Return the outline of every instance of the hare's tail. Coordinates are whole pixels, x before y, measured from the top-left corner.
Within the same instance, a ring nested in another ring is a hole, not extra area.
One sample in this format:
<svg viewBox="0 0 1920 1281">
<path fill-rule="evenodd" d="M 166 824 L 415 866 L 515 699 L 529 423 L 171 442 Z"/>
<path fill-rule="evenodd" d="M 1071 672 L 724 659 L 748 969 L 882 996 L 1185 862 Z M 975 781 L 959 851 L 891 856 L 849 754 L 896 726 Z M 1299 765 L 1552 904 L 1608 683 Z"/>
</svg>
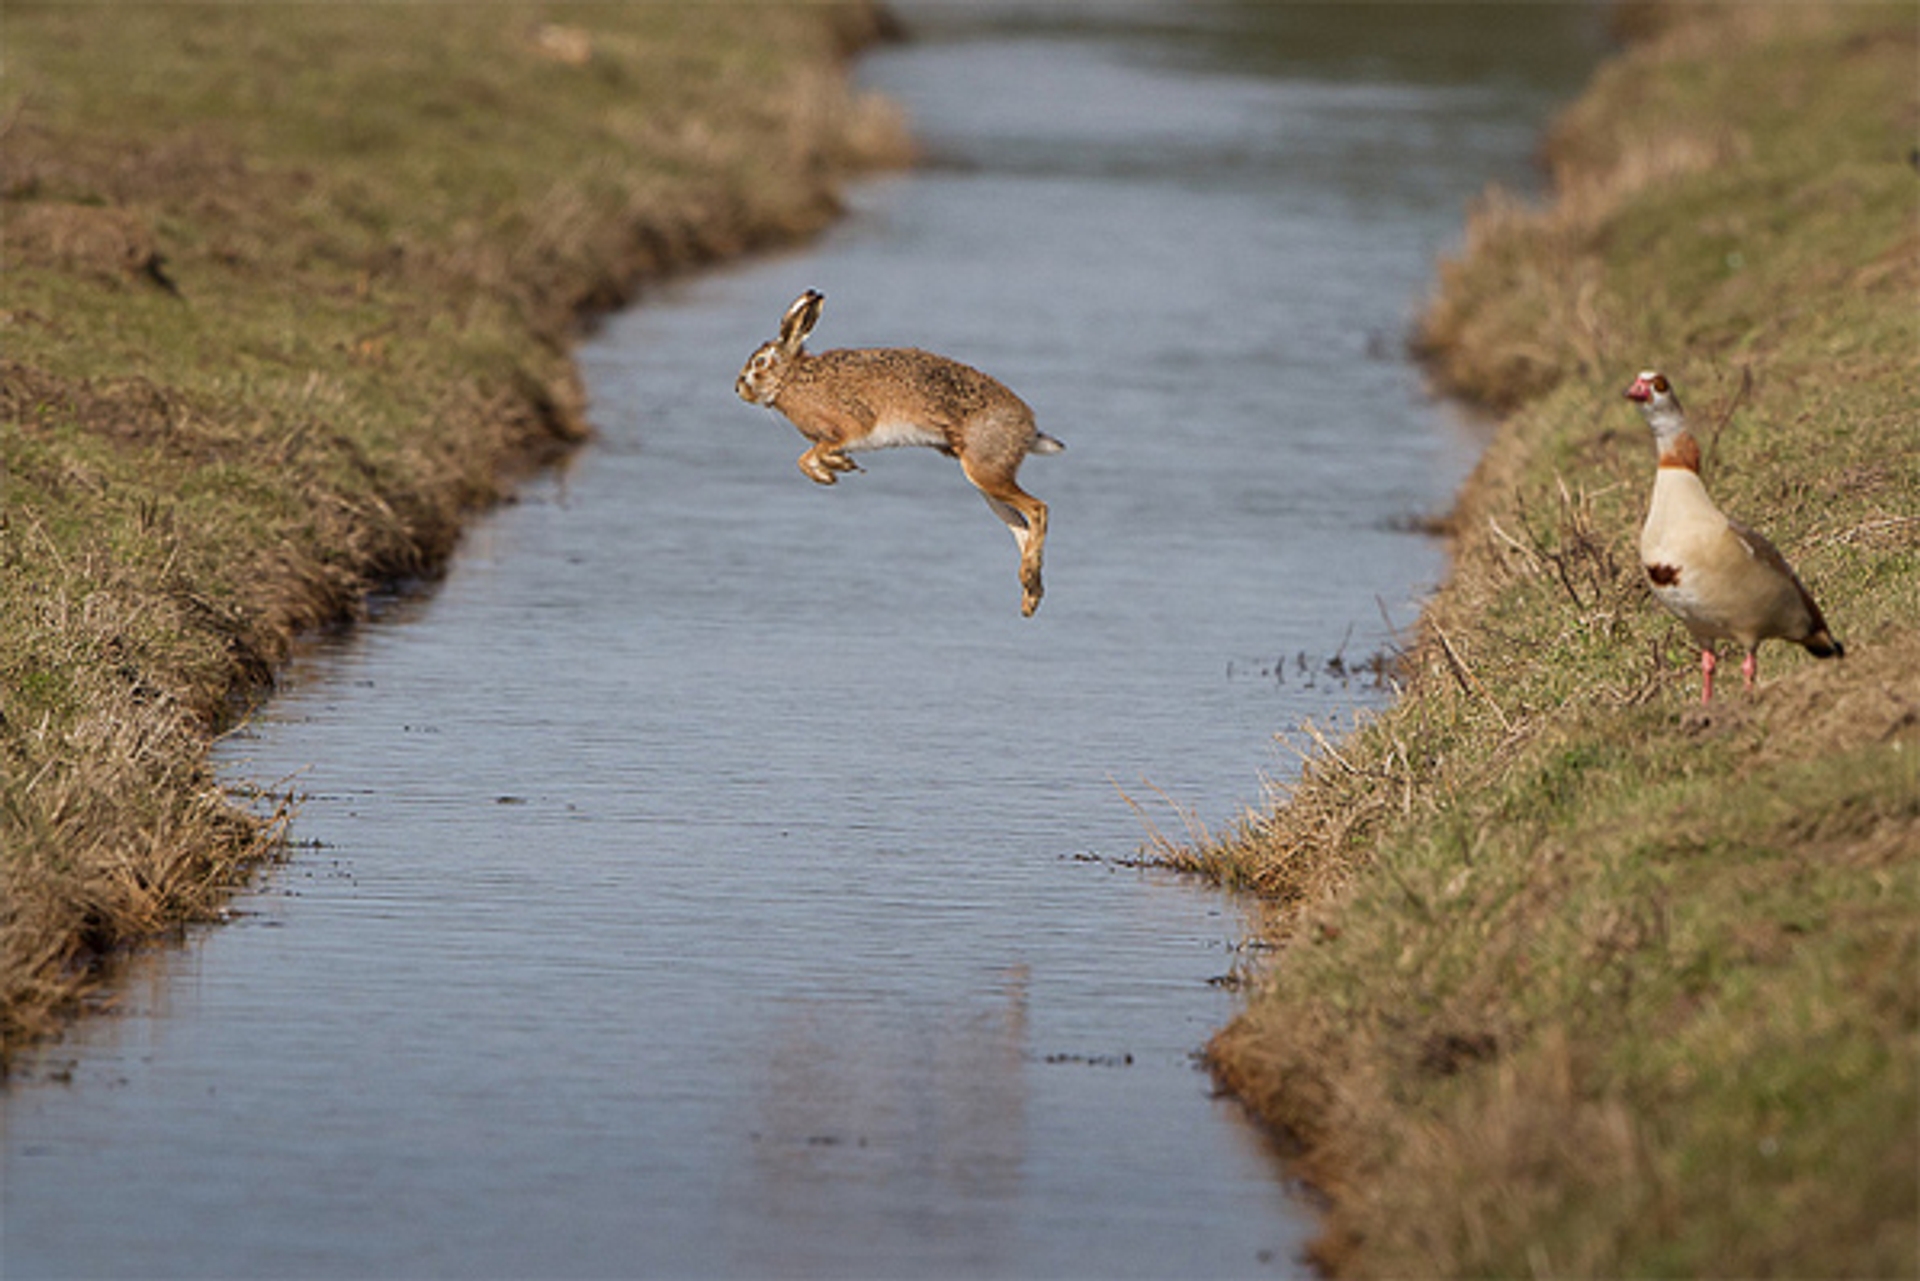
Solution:
<svg viewBox="0 0 1920 1281">
<path fill-rule="evenodd" d="M 1061 441 L 1043 432 L 1035 431 L 1034 440 L 1029 452 L 1040 455 L 1055 454 L 1061 452 L 1066 449 L 1066 445 Z"/>
</svg>

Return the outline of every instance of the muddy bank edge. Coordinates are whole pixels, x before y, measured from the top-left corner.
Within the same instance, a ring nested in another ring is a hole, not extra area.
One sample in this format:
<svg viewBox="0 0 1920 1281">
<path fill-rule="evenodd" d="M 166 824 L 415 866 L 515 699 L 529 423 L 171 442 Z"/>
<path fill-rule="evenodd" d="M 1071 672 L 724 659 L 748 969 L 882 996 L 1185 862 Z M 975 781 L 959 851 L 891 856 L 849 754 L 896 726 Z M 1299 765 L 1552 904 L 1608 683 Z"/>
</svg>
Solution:
<svg viewBox="0 0 1920 1281">
<path fill-rule="evenodd" d="M 83 1006 L 111 957 L 217 910 L 277 833 L 224 798 L 206 763 L 211 738 L 265 688 L 299 631 L 353 617 L 374 587 L 438 571 L 469 513 L 501 497 L 515 474 L 574 445 L 587 431 L 567 345 L 584 317 L 623 303 L 646 278 L 811 233 L 838 211 L 837 185 L 855 170 L 905 159 L 904 127 L 884 104 L 852 96 L 844 74 L 848 55 L 888 32 L 882 9 L 855 1 L 800 5 L 8 6 L 6 78 L 0 82 L 0 267 L 0 1062 Z"/>
<path fill-rule="evenodd" d="M 1500 432 L 1453 513 L 1454 570 L 1422 621 L 1399 703 L 1341 744 L 1301 736 L 1311 764 L 1274 811 L 1174 860 L 1270 898 L 1280 950 L 1245 1012 L 1211 1047 L 1221 1078 L 1300 1145 L 1301 1168 L 1331 1199 L 1315 1259 L 1336 1275 L 1915 1275 L 1920 1253 L 1920 606 L 1920 306 L 1920 24 L 1911 5 L 1630 6 L 1634 38 L 1551 130 L 1554 200 L 1542 210 L 1494 193 L 1475 211 L 1462 257 L 1447 264 L 1420 336 L 1440 383 L 1500 410 Z M 1727 681 L 1702 712 L 1695 650 L 1644 590 L 1634 543 L 1654 465 L 1649 436 L 1620 391 L 1649 366 L 1673 378 L 1706 445 L 1705 481 L 1725 507 L 1768 533 L 1802 572 L 1849 648 L 1840 662 L 1769 644 L 1754 697 Z"/>
</svg>

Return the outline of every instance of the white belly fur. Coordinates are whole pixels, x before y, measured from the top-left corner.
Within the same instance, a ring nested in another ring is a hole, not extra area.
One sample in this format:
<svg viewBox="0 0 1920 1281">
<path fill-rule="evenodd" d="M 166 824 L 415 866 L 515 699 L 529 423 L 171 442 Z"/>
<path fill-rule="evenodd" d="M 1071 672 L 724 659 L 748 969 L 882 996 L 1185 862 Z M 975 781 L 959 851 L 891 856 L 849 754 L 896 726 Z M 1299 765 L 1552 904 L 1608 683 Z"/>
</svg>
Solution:
<svg viewBox="0 0 1920 1281">
<path fill-rule="evenodd" d="M 869 434 L 844 445 L 845 450 L 861 452 L 898 447 L 915 446 L 941 447 L 947 444 L 946 436 L 937 430 L 911 420 L 895 419 L 881 419 Z"/>
</svg>

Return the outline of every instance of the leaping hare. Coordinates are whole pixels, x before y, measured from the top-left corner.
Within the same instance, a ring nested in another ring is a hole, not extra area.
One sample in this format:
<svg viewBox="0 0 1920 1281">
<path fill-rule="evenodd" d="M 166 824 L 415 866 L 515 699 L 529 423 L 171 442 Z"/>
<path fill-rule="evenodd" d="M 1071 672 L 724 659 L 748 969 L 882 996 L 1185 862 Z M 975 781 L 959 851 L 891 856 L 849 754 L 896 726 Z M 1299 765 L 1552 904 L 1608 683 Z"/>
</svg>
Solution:
<svg viewBox="0 0 1920 1281">
<path fill-rule="evenodd" d="M 778 339 L 761 345 L 747 360 L 735 382 L 741 399 L 780 411 L 813 444 L 797 461 L 802 471 L 819 484 L 834 485 L 838 473 L 861 470 L 850 453 L 908 445 L 927 445 L 958 459 L 966 476 L 1010 529 L 1021 551 L 1022 615 L 1032 616 L 1042 598 L 1042 554 L 1047 531 L 1048 507 L 1016 484 L 1017 471 L 1028 454 L 1052 454 L 1065 448 L 1060 441 L 1037 430 L 1031 408 L 1000 382 L 964 364 L 916 348 L 838 349 L 810 355 L 802 346 L 821 315 L 825 296 L 810 289 L 793 302 L 782 319 Z"/>
</svg>

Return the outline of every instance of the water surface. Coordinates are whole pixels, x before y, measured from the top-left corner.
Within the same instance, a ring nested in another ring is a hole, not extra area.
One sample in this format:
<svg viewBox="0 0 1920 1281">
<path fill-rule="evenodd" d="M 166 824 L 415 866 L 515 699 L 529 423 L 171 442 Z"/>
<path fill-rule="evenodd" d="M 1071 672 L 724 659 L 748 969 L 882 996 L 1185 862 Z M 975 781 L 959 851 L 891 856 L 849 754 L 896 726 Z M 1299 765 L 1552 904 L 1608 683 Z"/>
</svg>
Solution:
<svg viewBox="0 0 1920 1281">
<path fill-rule="evenodd" d="M 1262 799 L 1263 775 L 1291 767 L 1272 737 L 1306 717 L 1340 725 L 1383 693 L 1338 671 L 1389 645 L 1442 565 L 1408 520 L 1443 508 L 1474 451 L 1472 430 L 1424 398 L 1400 336 L 1467 199 L 1492 176 L 1518 180 L 1544 112 L 1593 48 L 1584 12 L 1551 5 L 1506 14 L 1425 6 L 1103 5 L 909 9 L 924 38 L 868 59 L 864 77 L 908 104 L 930 152 L 925 170 L 860 187 L 846 222 L 809 250 L 676 284 L 608 324 L 582 352 L 599 440 L 474 529 L 445 582 L 302 656 L 256 724 L 222 749 L 230 778 L 292 782 L 305 796 L 292 859 L 237 904 L 237 920 L 135 970 L 113 1015 L 30 1060 L 3 1100 L 5 1275 L 1287 1276 L 1313 1227 L 1267 1143 L 1192 1061 L 1231 1012 L 1243 921 L 1231 899 L 1130 865 L 1144 831 L 1117 788 L 1221 824 Z M 828 295 L 815 345 L 920 344 L 986 368 L 1020 392 L 1069 452 L 1029 462 L 1023 481 L 1054 506 L 1044 607 L 1022 620 L 1012 541 L 949 461 L 925 450 L 865 456 L 868 472 L 820 489 L 792 465 L 805 443 L 781 421 L 732 397 L 733 372 L 803 287 Z"/>
</svg>

